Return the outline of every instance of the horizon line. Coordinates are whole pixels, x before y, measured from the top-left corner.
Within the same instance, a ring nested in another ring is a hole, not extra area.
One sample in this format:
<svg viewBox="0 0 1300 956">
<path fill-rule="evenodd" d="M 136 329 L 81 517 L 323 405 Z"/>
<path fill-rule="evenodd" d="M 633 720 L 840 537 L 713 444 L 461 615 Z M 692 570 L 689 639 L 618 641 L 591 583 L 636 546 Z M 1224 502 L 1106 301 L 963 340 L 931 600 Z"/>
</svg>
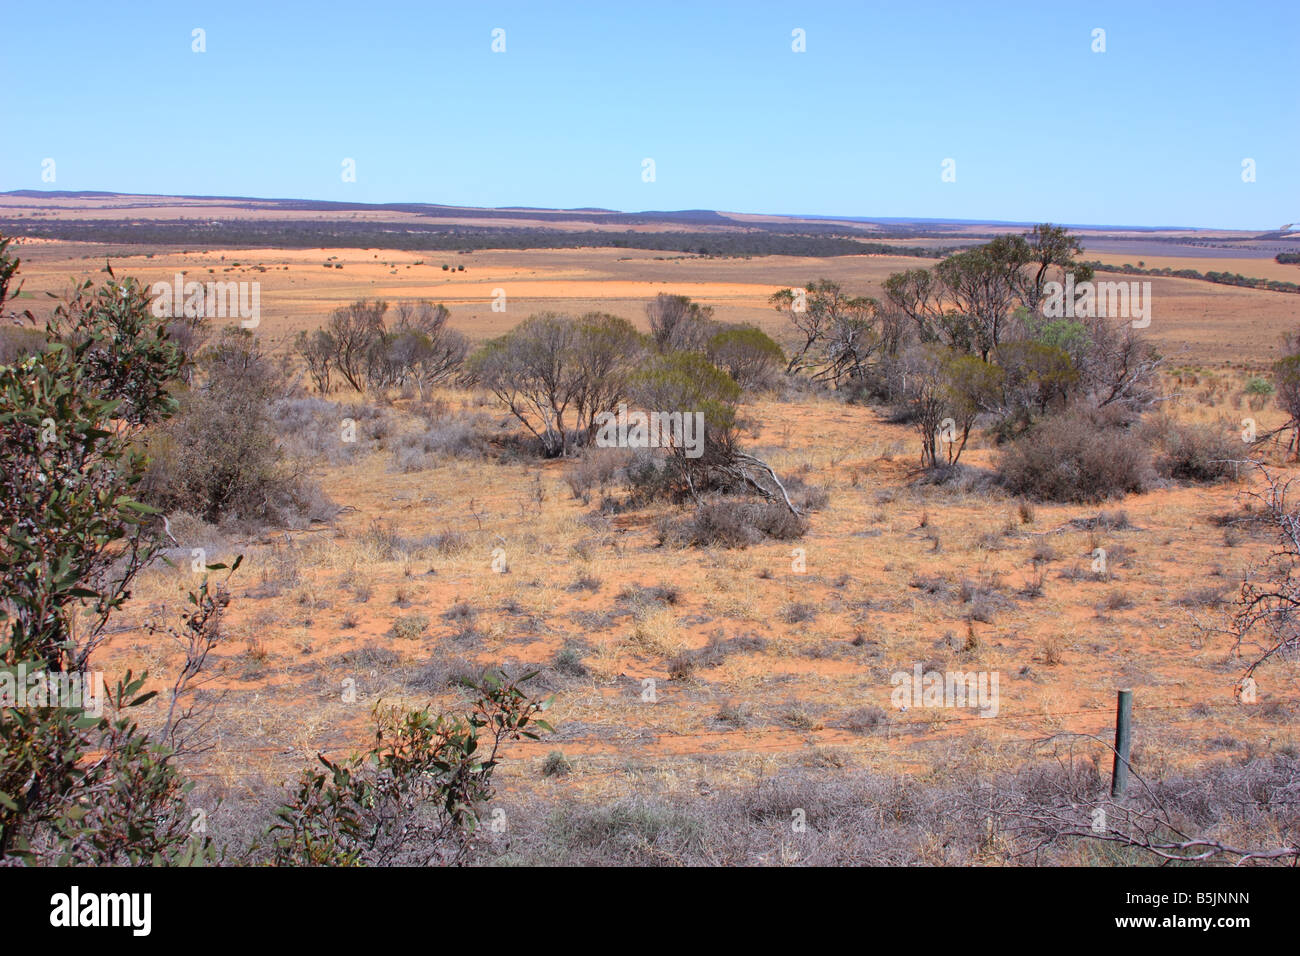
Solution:
<svg viewBox="0 0 1300 956">
<path fill-rule="evenodd" d="M 848 215 L 842 214 L 757 212 L 709 208 L 698 208 L 670 210 L 623 210 L 597 206 L 563 207 L 522 205 L 478 206 L 407 200 L 403 201 L 372 202 L 301 197 L 248 196 L 180 193 L 142 193 L 111 190 L 50 190 L 18 188 L 0 191 L 0 196 L 51 197 L 99 197 L 164 198 L 253 202 L 309 202 L 326 206 L 384 208 L 419 206 L 451 210 L 477 210 L 503 212 L 598 213 L 644 216 L 708 213 L 723 215 L 759 216 L 790 220 L 819 220 L 833 222 L 872 224 L 933 224 L 978 225 L 1031 228 L 1035 225 L 1048 222 L 1068 228 L 1100 230 L 1265 233 L 1283 231 L 1287 226 L 1249 229 L 1213 226 L 1152 225 L 1056 222 L 1050 219 L 1026 220 L 973 219 L 926 216 L 917 217 Z"/>
</svg>

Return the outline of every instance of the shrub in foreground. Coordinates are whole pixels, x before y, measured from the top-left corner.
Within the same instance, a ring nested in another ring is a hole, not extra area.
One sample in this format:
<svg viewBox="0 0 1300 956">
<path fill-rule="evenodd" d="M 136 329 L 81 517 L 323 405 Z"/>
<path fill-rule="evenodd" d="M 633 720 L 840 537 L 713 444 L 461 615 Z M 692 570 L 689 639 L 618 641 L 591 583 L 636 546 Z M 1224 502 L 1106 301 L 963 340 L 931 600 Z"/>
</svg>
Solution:
<svg viewBox="0 0 1300 956">
<path fill-rule="evenodd" d="M 717 545 L 728 548 L 742 548 L 759 543 L 767 539 L 794 540 L 803 536 L 807 529 L 806 521 L 793 513 L 782 504 L 774 501 L 724 499 L 702 503 L 691 515 L 681 518 L 665 518 L 658 524 L 659 544 L 677 547 L 704 547 Z"/>
<path fill-rule="evenodd" d="M 1157 450 L 1154 465 L 1159 475 L 1170 479 L 1203 483 L 1211 483 L 1238 476 L 1239 461 L 1248 457 L 1249 447 L 1225 427 L 1217 427 L 1194 423 L 1176 423 L 1166 420 L 1158 420 L 1150 426 L 1149 433 Z"/>
<path fill-rule="evenodd" d="M 145 487 L 152 503 L 168 509 L 184 508 L 215 524 L 227 520 L 296 526 L 332 517 L 337 510 L 314 483 L 294 472 L 282 457 L 272 414 L 272 402 L 277 392 L 278 372 L 249 332 L 228 328 L 218 342 L 199 357 L 202 382 L 183 397 L 180 413 L 151 438 L 149 449 L 152 459 Z"/>
<path fill-rule="evenodd" d="M 1074 408 L 1059 415 L 1045 418 L 1004 452 L 1000 469 L 1005 486 L 1013 494 L 1033 500 L 1090 503 L 1145 490 L 1154 478 L 1150 449 L 1134 430 L 1115 424 L 1103 413 L 1087 408 Z"/>
<path fill-rule="evenodd" d="M 271 860 L 279 865 L 423 865 L 460 863 L 470 850 L 481 809 L 493 793 L 492 779 L 501 746 L 506 740 L 538 739 L 537 731 L 552 730 L 539 716 L 551 703 L 532 699 L 520 688 L 533 674 L 514 679 L 487 675 L 477 687 L 477 697 L 468 715 L 444 715 L 425 710 L 405 712 L 395 707 L 376 709 L 377 739 L 370 751 L 336 763 L 319 756 L 321 767 L 304 770 L 294 793 L 277 812 L 277 821 L 268 832 Z"/>
</svg>

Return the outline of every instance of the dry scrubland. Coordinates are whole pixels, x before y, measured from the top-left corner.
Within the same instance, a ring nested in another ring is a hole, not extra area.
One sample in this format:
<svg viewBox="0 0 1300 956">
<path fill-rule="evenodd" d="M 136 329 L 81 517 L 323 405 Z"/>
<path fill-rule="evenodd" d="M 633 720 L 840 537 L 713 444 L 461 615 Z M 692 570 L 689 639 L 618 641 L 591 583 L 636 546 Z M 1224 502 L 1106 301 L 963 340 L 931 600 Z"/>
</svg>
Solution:
<svg viewBox="0 0 1300 956">
<path fill-rule="evenodd" d="M 397 471 L 394 449 L 422 424 L 394 405 L 360 442 L 352 462 L 319 468 L 322 485 L 348 511 L 327 527 L 238 542 L 197 521 L 172 521 L 183 546 L 205 547 L 210 559 L 246 554 L 234 584 L 225 645 L 216 653 L 220 746 L 202 761 L 212 791 L 237 802 L 290 776 L 319 749 L 350 751 L 365 744 L 373 702 L 463 704 L 449 680 L 489 667 L 541 669 L 539 686 L 557 694 L 554 737 L 512 746 L 499 777 L 505 803 L 521 816 L 564 796 L 599 802 L 678 787 L 695 794 L 760 780 L 783 768 L 907 771 L 931 782 L 957 782 L 975 771 L 1008 771 L 1042 755 L 1105 758 L 1105 746 L 1078 739 L 1038 742 L 1060 732 L 1110 734 L 1115 688 L 1134 687 L 1139 709 L 1135 767 L 1154 776 L 1226 758 L 1295 747 L 1296 664 L 1277 662 L 1261 676 L 1260 704 L 1246 709 L 1233 700 L 1241 662 L 1213 627 L 1232 601 L 1243 570 L 1268 552 L 1270 538 L 1239 518 L 1238 485 L 1162 489 L 1105 507 L 1021 505 L 1004 494 L 911 486 L 915 437 L 867 409 L 806 400 L 755 404 L 759 447 L 781 474 L 814 476 L 829 496 L 804 539 L 733 549 L 668 549 L 658 544 L 655 509 L 605 516 L 570 490 L 564 463 L 506 463 L 475 456 Z M 898 712 L 890 705 L 890 675 L 920 663 L 932 669 L 999 671 L 1002 709 L 994 720 L 948 710 Z M 181 571 L 155 571 L 142 583 L 131 611 L 137 621 L 163 612 L 193 583 L 181 548 Z M 125 631 L 110 645 L 111 666 L 145 665 L 164 681 L 173 663 L 141 631 Z M 1205 376 L 1187 411 L 1203 416 L 1231 408 L 1236 376 L 1216 376 L 1218 409 L 1204 401 Z M 501 420 L 471 396 L 454 396 L 453 412 L 480 416 L 489 431 Z M 572 772 L 547 777 L 550 753 L 561 752 Z M 1091 571 L 1097 547 L 1109 552 L 1108 573 Z M 806 551 L 806 574 L 793 572 L 792 545 Z M 644 678 L 656 679 L 657 702 L 642 701 Z M 491 570 L 497 548 L 503 549 L 508 572 Z M 329 442 L 337 425 L 328 418 L 317 425 Z M 341 699 L 348 680 L 356 681 L 356 702 Z"/>
<path fill-rule="evenodd" d="M 612 472 L 619 452 L 595 450 L 580 461 L 543 461 L 507 450 L 518 427 L 486 392 L 443 389 L 425 406 L 402 392 L 290 399 L 280 409 L 283 447 L 343 510 L 330 522 L 247 533 L 173 513 L 176 567 L 146 571 L 98 664 L 108 671 L 143 666 L 164 685 L 179 662 L 144 626 L 173 614 L 192 583 L 190 548 L 204 548 L 208 562 L 243 554 L 206 692 L 217 695 L 214 748 L 191 763 L 216 836 L 238 833 L 319 750 L 338 755 L 366 746 L 376 701 L 458 707 L 468 700 L 454 680 L 493 667 L 539 670 L 537 689 L 555 693 L 554 736 L 508 745 L 493 804 L 511 821 L 503 834 L 483 832 L 486 860 L 827 861 L 860 851 L 882 862 L 1004 861 L 995 837 L 958 831 L 988 778 L 1014 789 L 1029 766 L 1055 765 L 1062 786 L 1104 787 L 1116 688 L 1135 690 L 1135 770 L 1177 790 L 1178 774 L 1215 774 L 1212 790 L 1230 802 L 1238 757 L 1295 758 L 1300 686 L 1296 660 L 1273 660 L 1259 672 L 1259 703 L 1245 707 L 1233 697 L 1244 664 L 1220 630 L 1246 569 L 1270 553 L 1273 535 L 1243 509 L 1255 475 L 1205 486 L 1174 483 L 1098 505 L 1025 504 L 981 477 L 996 452 L 978 433 L 962 460 L 974 477 L 955 486 L 918 483 L 916 431 L 879 409 L 799 392 L 747 400 L 748 447 L 807 490 L 815 505 L 805 537 L 738 548 L 665 546 L 658 523 L 685 510 L 663 503 L 623 510 Z M 115 259 L 115 268 L 149 283 L 177 272 L 261 281 L 264 341 L 286 353 L 289 332 L 321 325 L 332 308 L 360 297 L 431 298 L 452 308 L 452 323 L 476 340 L 502 332 L 533 312 L 605 310 L 641 323 L 643 302 L 664 290 L 715 306 L 715 318 L 782 328 L 767 296 L 818 275 L 872 295 L 887 274 L 919 263 L 893 258 L 711 260 L 624 250 L 440 253 L 210 250 Z M 1265 431 L 1287 420 L 1272 400 L 1243 391 L 1298 316 L 1295 297 L 1175 279 L 1154 279 L 1151 338 L 1170 359 L 1162 381 L 1170 419 L 1237 426 L 1248 415 Z M 999 673 L 1000 712 L 990 720 L 965 710 L 892 708 L 890 675 L 914 667 Z M 88 246 L 24 245 L 25 292 L 59 291 L 99 257 Z M 1074 844 L 1058 862 L 1122 860 L 1093 845 Z M 791 806 L 809 810 L 810 832 L 790 833 Z M 340 441 L 343 418 L 359 423 L 356 443 Z M 490 311 L 495 287 L 507 290 L 508 312 Z M 1107 569 L 1094 571 L 1096 548 L 1108 552 Z"/>
</svg>

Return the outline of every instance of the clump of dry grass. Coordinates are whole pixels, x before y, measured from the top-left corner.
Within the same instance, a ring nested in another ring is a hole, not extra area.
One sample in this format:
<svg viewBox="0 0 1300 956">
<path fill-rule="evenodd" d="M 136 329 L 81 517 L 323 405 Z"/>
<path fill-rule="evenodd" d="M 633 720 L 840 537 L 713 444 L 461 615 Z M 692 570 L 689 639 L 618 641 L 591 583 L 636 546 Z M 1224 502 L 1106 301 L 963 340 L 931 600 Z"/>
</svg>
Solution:
<svg viewBox="0 0 1300 956">
<path fill-rule="evenodd" d="M 788 624 L 792 625 L 810 622 L 816 620 L 818 613 L 817 607 L 809 603 L 800 601 L 794 601 L 784 606 L 779 613 L 780 618 Z"/>
<path fill-rule="evenodd" d="M 868 705 L 851 711 L 844 720 L 845 727 L 853 732 L 863 734 L 870 733 L 883 727 L 888 723 L 888 715 L 884 709 L 875 705 Z"/>
<path fill-rule="evenodd" d="M 1030 557 L 1033 562 L 1040 564 L 1049 563 L 1056 560 L 1057 556 L 1056 552 L 1052 545 L 1045 539 L 1039 539 L 1034 545 L 1030 553 Z"/>
<path fill-rule="evenodd" d="M 554 776 L 564 776 L 572 772 L 573 768 L 571 763 L 565 755 L 559 750 L 554 750 L 549 753 L 542 763 L 542 774 L 549 777 Z"/>
<path fill-rule="evenodd" d="M 653 586 L 644 586 L 636 584 L 624 588 L 618 595 L 618 599 L 627 601 L 635 605 L 642 605 L 652 603 L 657 603 L 674 605 L 678 603 L 681 597 L 680 590 L 674 586 L 661 584 Z"/>
<path fill-rule="evenodd" d="M 1040 662 L 1046 666 L 1053 667 L 1062 663 L 1064 658 L 1065 640 L 1059 635 L 1049 635 L 1040 641 L 1038 658 Z"/>
<path fill-rule="evenodd" d="M 634 612 L 634 623 L 627 639 L 629 645 L 660 657 L 671 657 L 681 652 L 686 644 L 673 613 L 668 607 L 660 607 L 643 607 Z"/>
<path fill-rule="evenodd" d="M 1041 597 L 1044 592 L 1047 575 L 1046 569 L 1040 564 L 1036 563 L 1028 574 L 1021 592 L 1024 596 L 1032 598 Z"/>
<path fill-rule="evenodd" d="M 1121 589 L 1114 589 L 1107 594 L 1099 606 L 1099 610 L 1114 611 L 1132 609 L 1135 605 L 1132 596 L 1127 592 Z"/>
<path fill-rule="evenodd" d="M 424 614 L 416 612 L 396 617 L 392 625 L 393 636 L 399 639 L 416 639 L 423 635 L 429 627 L 429 619 Z"/>
</svg>

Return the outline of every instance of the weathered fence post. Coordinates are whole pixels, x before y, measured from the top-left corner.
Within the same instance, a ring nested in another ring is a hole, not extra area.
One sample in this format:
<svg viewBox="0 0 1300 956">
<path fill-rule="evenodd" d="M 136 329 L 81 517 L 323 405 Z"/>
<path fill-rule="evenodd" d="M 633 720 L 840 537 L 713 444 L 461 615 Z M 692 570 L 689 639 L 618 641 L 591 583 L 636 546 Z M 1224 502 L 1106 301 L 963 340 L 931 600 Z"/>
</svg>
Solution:
<svg viewBox="0 0 1300 956">
<path fill-rule="evenodd" d="M 1118 690 L 1114 751 L 1115 750 L 1111 793 L 1112 799 L 1124 796 L 1128 782 L 1131 741 L 1132 690 Z"/>
</svg>

